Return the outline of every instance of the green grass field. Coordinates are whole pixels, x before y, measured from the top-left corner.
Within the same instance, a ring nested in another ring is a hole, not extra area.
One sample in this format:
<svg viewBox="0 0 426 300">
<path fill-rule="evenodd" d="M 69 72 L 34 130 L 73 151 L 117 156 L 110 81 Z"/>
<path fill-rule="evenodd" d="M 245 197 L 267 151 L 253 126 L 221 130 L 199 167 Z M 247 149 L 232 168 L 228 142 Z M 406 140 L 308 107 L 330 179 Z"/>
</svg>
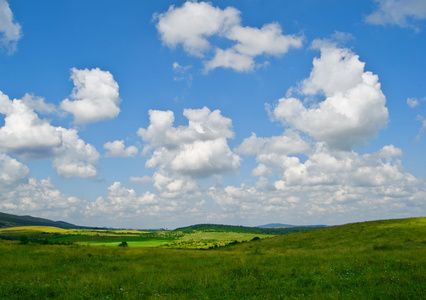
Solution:
<svg viewBox="0 0 426 300">
<path fill-rule="evenodd" d="M 43 245 L 32 243 L 21 245 L 16 241 L 0 241 L 0 299 L 199 299 L 423 299 L 426 292 L 426 218 L 380 221 L 352 224 L 325 228 L 236 244 L 206 251 L 182 249 L 89 246 L 77 245 Z"/>
<path fill-rule="evenodd" d="M 0 229 L 0 236 L 7 237 L 18 240 L 20 236 L 24 235 L 29 236 L 30 241 L 37 242 L 47 241 L 53 243 L 75 243 L 80 245 L 93 246 L 117 246 L 122 242 L 126 242 L 129 247 L 159 247 L 189 249 L 204 249 L 215 248 L 228 245 L 237 242 L 243 242 L 251 240 L 256 237 L 261 238 L 266 238 L 274 236 L 270 234 L 238 232 L 193 231 L 186 233 L 178 231 L 154 231 L 120 230 L 64 229 L 55 227 L 41 226 L 26 226 L 19 227 Z"/>
</svg>

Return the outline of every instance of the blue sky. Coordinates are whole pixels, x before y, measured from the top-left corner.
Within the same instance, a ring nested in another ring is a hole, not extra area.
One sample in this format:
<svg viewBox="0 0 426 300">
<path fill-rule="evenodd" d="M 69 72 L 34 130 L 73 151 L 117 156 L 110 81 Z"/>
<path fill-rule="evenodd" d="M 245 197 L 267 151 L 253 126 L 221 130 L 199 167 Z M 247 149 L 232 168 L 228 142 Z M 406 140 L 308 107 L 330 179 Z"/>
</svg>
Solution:
<svg viewBox="0 0 426 300">
<path fill-rule="evenodd" d="M 85 225 L 141 228 L 176 227 L 199 223 L 237 224 L 251 226 L 274 222 L 298 224 L 338 224 L 378 219 L 424 216 L 426 211 L 426 160 L 424 155 L 426 134 L 426 59 L 426 4 L 423 0 L 300 1 L 30 1 L 0 0 L 0 212 L 26 214 Z"/>
</svg>

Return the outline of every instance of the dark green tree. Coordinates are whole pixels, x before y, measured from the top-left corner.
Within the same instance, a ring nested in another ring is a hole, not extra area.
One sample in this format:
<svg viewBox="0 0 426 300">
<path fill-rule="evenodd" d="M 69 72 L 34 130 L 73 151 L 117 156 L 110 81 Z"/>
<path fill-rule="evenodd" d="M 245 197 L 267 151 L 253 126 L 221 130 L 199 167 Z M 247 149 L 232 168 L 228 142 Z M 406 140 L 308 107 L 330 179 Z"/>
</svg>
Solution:
<svg viewBox="0 0 426 300">
<path fill-rule="evenodd" d="M 122 247 L 127 247 L 128 245 L 129 244 L 125 241 L 122 242 L 118 245 Z"/>
<path fill-rule="evenodd" d="M 21 235 L 19 239 L 20 242 L 19 243 L 23 245 L 25 245 L 29 243 L 29 239 L 27 235 Z"/>
</svg>

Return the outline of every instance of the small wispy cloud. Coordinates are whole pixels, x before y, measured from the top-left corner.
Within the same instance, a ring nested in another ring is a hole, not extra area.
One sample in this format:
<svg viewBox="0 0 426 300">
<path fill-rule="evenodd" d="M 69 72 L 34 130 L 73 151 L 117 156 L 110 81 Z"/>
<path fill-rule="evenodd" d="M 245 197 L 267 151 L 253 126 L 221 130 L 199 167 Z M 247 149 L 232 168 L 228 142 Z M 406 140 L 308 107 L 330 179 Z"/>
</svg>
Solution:
<svg viewBox="0 0 426 300">
<path fill-rule="evenodd" d="M 407 103 L 409 107 L 414 108 L 418 106 L 419 104 L 419 102 L 417 98 L 407 98 Z"/>
<path fill-rule="evenodd" d="M 11 54 L 16 51 L 16 46 L 18 41 L 22 36 L 21 25 L 13 20 L 13 14 L 11 10 L 7 1 L 5 0 L 0 0 L 0 44 L 8 50 L 9 54 Z"/>
<path fill-rule="evenodd" d="M 426 19 L 426 1 L 422 0 L 374 0 L 377 4 L 377 9 L 371 14 L 366 17 L 365 21 L 370 24 L 379 25 L 395 25 L 401 27 L 406 27 L 414 29 L 416 32 L 421 30 L 413 24 L 414 21 L 419 20 Z"/>
</svg>

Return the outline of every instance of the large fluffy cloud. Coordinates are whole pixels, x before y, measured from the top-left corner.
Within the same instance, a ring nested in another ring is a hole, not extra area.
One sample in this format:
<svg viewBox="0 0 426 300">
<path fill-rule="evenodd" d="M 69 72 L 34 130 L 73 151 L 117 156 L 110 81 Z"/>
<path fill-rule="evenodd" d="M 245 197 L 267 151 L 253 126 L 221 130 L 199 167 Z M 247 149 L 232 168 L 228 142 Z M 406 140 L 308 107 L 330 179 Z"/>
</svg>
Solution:
<svg viewBox="0 0 426 300">
<path fill-rule="evenodd" d="M 358 56 L 349 50 L 340 48 L 328 43 L 316 42 L 321 51 L 321 57 L 314 59 L 313 66 L 310 77 L 302 82 L 300 90 L 302 94 L 324 96 L 325 100 L 318 103 L 313 103 L 308 109 L 301 100 L 294 98 L 281 98 L 273 111 L 274 117 L 293 128 L 304 132 L 318 141 L 326 142 L 329 147 L 348 150 L 357 145 L 363 145 L 370 139 L 375 137 L 378 131 L 386 126 L 388 119 L 388 111 L 385 105 L 387 100 L 381 90 L 377 75 L 364 70 L 365 63 L 361 62 Z"/>
<path fill-rule="evenodd" d="M 259 137 L 254 133 L 243 141 L 236 151 L 243 155 L 255 155 L 257 164 L 251 175 L 259 178 L 255 186 L 243 184 L 239 186 L 215 186 L 209 190 L 210 195 L 228 217 L 267 219 L 273 216 L 291 219 L 296 215 L 301 217 L 302 222 L 309 223 L 309 215 L 326 223 L 339 223 L 358 220 L 388 217 L 392 218 L 424 213 L 424 197 L 426 190 L 424 181 L 404 171 L 399 157 L 403 155 L 402 150 L 392 145 L 388 145 L 376 152 L 361 155 L 352 150 L 354 146 L 364 144 L 370 139 L 375 137 L 379 129 L 387 125 L 388 117 L 386 99 L 381 90 L 377 75 L 364 70 L 364 64 L 351 50 L 339 48 L 330 42 L 316 41 L 313 45 L 321 50 L 321 57 L 314 59 L 311 75 L 290 92 L 296 91 L 304 97 L 304 102 L 293 97 L 282 98 L 270 113 L 287 127 L 281 136 Z"/>
<path fill-rule="evenodd" d="M 120 110 L 119 105 L 121 101 L 118 90 L 120 88 L 110 72 L 101 70 L 97 68 L 89 70 L 90 69 L 79 70 L 73 67 L 71 78 L 75 86 L 71 95 L 72 100 L 66 99 L 61 102 L 60 108 L 74 115 L 74 119 L 76 123 L 84 124 L 88 123 L 97 122 L 102 120 L 114 118 L 119 114 Z"/>
<path fill-rule="evenodd" d="M 79 138 L 76 130 L 52 126 L 48 120 L 39 118 L 35 112 L 30 106 L 35 103 L 44 103 L 40 98 L 35 99 L 27 94 L 23 99 L 18 99 L 10 100 L 8 96 L 0 92 L 0 113 L 5 115 L 4 124 L 0 129 L 0 151 L 13 154 L 21 159 L 28 160 L 44 158 L 54 158 L 53 165 L 57 170 L 58 174 L 67 178 L 75 176 L 80 177 L 92 177 L 96 175 L 96 170 L 95 165 L 98 161 L 99 155 L 95 148 L 91 145 L 86 143 Z M 39 108 L 50 108 L 52 106 L 46 105 Z"/>
<path fill-rule="evenodd" d="M 12 187 L 21 182 L 27 178 L 29 174 L 29 169 L 24 165 L 15 159 L 14 159 L 3 153 L 0 153 L 0 184 Z"/>
<path fill-rule="evenodd" d="M 5 0 L 0 0 L 0 42 L 2 46 L 8 49 L 10 54 L 16 50 L 16 42 L 20 39 L 22 35 L 21 28 L 20 24 L 13 21 L 13 14 L 11 10 L 7 1 Z"/>
<path fill-rule="evenodd" d="M 205 178 L 215 174 L 219 174 L 235 170 L 240 164 L 240 157 L 232 152 L 228 147 L 226 139 L 233 137 L 231 120 L 222 116 L 219 110 L 211 112 L 208 108 L 204 107 L 203 109 L 184 109 L 184 115 L 190 121 L 187 126 L 173 127 L 174 115 L 172 111 L 150 111 L 150 124 L 147 129 L 141 128 L 138 133 L 144 141 L 149 143 L 147 147 L 154 148 L 153 154 L 146 164 L 147 167 L 158 167 L 167 171 L 177 173 L 195 178 Z"/>
<path fill-rule="evenodd" d="M 426 19 L 426 2 L 423 0 L 374 0 L 377 4 L 378 7 L 376 11 L 366 17 L 366 20 L 368 23 L 380 25 L 385 25 L 389 24 L 403 27 L 412 26 L 409 22 L 413 19 Z"/>
<path fill-rule="evenodd" d="M 84 202 L 75 197 L 64 195 L 59 190 L 55 189 L 49 178 L 38 181 L 29 177 L 29 170 L 26 166 L 14 159 L 4 154 L 0 154 L 0 211 L 19 214 L 23 213 L 52 218 L 59 218 L 63 219 L 78 216 L 83 214 Z"/>
<path fill-rule="evenodd" d="M 240 12 L 234 8 L 228 7 L 223 10 L 205 2 L 194 2 L 188 1 L 180 7 L 171 6 L 167 12 L 155 16 L 158 20 L 157 29 L 164 44 L 170 47 L 174 47 L 181 44 L 184 50 L 190 54 L 201 57 L 211 54 L 211 49 L 215 48 L 213 57 L 204 61 L 206 72 L 218 67 L 231 68 L 238 72 L 251 71 L 255 66 L 254 57 L 264 54 L 278 56 L 287 53 L 290 48 L 301 48 L 303 39 L 301 36 L 283 35 L 280 25 L 276 23 L 265 24 L 261 29 L 241 26 Z M 209 41 L 209 37 L 218 36 L 236 42 L 231 48 L 223 49 L 218 45 L 212 46 Z"/>
<path fill-rule="evenodd" d="M 0 128 L 0 151 L 13 153 L 23 158 L 39 158 L 51 156 L 53 148 L 61 146 L 61 132 L 55 127 L 50 125 L 48 121 L 44 119 L 40 119 L 33 109 L 27 106 L 24 101 L 18 99 L 10 100 L 8 96 L 0 92 L 0 113 L 5 115 L 4 122 L 4 126 Z"/>
<path fill-rule="evenodd" d="M 231 7 L 229 7 L 224 10 L 214 7 L 211 4 L 204 2 L 197 3 L 188 1 L 181 7 L 170 6 L 169 10 L 165 13 L 155 15 L 158 19 L 157 28 L 162 40 L 167 46 L 172 47 L 182 44 L 185 50 L 192 55 L 201 56 L 211 46 L 207 38 L 213 35 L 224 32 L 231 26 L 240 22 L 239 11 Z"/>
</svg>

